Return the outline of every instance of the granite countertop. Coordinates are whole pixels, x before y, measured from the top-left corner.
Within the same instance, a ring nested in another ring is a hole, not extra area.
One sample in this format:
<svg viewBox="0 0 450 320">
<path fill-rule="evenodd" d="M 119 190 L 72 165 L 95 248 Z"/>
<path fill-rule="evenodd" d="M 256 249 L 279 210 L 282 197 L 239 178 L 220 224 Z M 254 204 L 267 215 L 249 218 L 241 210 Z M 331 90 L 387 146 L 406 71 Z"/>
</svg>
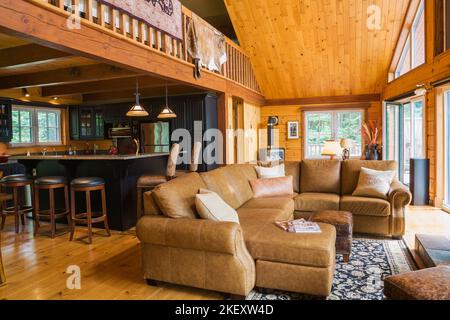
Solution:
<svg viewBox="0 0 450 320">
<path fill-rule="evenodd" d="M 13 156 L 8 159 L 13 160 L 95 160 L 111 160 L 120 161 L 140 159 L 150 158 L 164 156 L 168 156 L 170 153 L 153 153 L 149 154 L 144 154 L 134 155 L 136 154 L 128 155 L 44 155 L 29 155 L 31 156 L 23 155 Z"/>
</svg>

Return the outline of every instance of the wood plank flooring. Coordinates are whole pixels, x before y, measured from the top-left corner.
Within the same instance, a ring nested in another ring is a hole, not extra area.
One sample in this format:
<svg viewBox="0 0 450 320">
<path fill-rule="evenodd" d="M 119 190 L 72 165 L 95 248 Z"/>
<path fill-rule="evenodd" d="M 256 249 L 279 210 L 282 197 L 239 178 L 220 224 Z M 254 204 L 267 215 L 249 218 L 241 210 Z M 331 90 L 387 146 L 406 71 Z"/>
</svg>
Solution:
<svg viewBox="0 0 450 320">
<path fill-rule="evenodd" d="M 0 288 L 0 299 L 72 299 L 76 300 L 87 299 L 99 300 L 104 299 L 149 299 L 153 300 L 170 299 L 223 299 L 223 295 L 207 291 L 172 285 L 165 285 L 158 287 L 148 286 L 141 276 L 141 267 L 139 242 L 133 231 L 127 232 L 114 232 L 110 238 L 104 236 L 104 231 L 96 230 L 93 244 L 89 245 L 82 241 L 87 235 L 87 231 L 82 228 L 77 228 L 76 241 L 69 243 L 67 234 L 52 240 L 44 235 L 33 238 L 32 231 L 32 223 L 28 221 L 24 232 L 15 236 L 13 218 L 9 216 L 5 229 L 1 234 L 1 247 L 7 280 L 7 284 Z M 450 234 L 450 215 L 440 210 L 429 207 L 417 207 L 407 209 L 407 232 L 405 239 L 409 247 L 414 248 L 414 233 Z M 81 290 L 69 290 L 66 286 L 68 275 L 65 270 L 71 265 L 78 265 L 81 270 Z M 45 225 L 41 230 L 45 232 Z"/>
</svg>

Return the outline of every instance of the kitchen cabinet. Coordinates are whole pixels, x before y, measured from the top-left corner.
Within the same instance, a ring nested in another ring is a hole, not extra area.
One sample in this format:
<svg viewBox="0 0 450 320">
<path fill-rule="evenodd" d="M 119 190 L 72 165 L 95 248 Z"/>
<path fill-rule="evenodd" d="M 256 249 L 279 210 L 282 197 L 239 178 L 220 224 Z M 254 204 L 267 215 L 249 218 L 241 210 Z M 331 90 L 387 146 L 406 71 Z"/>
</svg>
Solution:
<svg viewBox="0 0 450 320">
<path fill-rule="evenodd" d="M 11 104 L 8 104 L 0 102 L 0 142 L 10 142 L 12 139 L 12 109 Z"/>
<path fill-rule="evenodd" d="M 102 107 L 70 107 L 70 124 L 71 140 L 100 140 L 105 139 L 105 129 L 103 111 Z"/>
</svg>

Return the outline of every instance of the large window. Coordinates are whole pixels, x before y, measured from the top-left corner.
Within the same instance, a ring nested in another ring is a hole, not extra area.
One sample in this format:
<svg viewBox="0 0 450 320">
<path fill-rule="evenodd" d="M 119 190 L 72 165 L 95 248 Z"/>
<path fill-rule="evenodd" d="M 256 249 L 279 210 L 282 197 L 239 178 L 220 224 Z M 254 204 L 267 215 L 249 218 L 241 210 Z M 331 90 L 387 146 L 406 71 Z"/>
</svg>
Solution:
<svg viewBox="0 0 450 320">
<path fill-rule="evenodd" d="M 391 75 L 393 72 L 393 78 L 395 79 L 425 63 L 425 15 L 424 0 L 421 0 L 419 6 L 418 6 L 412 21 L 408 21 L 410 24 L 407 35 L 404 42 L 396 44 L 401 47 L 396 48 L 401 53 L 397 56 L 397 60 L 392 62 L 391 71 Z M 405 25 L 404 28 L 408 28 Z"/>
<path fill-rule="evenodd" d="M 410 184 L 410 160 L 413 158 L 422 158 L 425 156 L 424 139 L 424 127 L 425 123 L 424 114 L 424 101 L 421 96 L 420 98 L 409 99 L 400 103 L 388 103 L 385 108 L 385 123 L 384 146 L 385 158 L 389 160 L 396 160 L 399 164 L 399 179 L 406 184 Z"/>
<path fill-rule="evenodd" d="M 356 157 L 360 157 L 362 153 L 362 143 L 361 130 L 363 118 L 363 111 L 358 110 L 356 111 L 331 111 L 309 112 L 305 113 L 306 130 L 305 149 L 305 158 L 321 158 L 321 154 L 325 141 L 332 140 L 349 139 L 353 141 L 353 146 L 351 149 L 351 156 Z"/>
<path fill-rule="evenodd" d="M 18 146 L 33 145 L 46 145 L 61 144 L 61 114 L 59 109 L 50 109 L 30 107 L 13 106 L 12 115 L 13 125 L 13 137 L 11 143 Z"/>
<path fill-rule="evenodd" d="M 445 148 L 445 187 L 444 206 L 450 209 L 450 91 L 445 92 L 445 107 L 444 105 L 445 113 L 445 144 L 444 142 Z"/>
</svg>

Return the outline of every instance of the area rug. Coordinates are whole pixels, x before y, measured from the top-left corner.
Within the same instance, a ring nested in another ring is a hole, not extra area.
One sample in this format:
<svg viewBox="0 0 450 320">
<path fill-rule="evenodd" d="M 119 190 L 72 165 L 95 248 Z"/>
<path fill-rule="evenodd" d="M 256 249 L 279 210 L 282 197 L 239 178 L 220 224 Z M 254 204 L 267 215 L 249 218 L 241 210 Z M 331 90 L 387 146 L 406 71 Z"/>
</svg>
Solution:
<svg viewBox="0 0 450 320">
<path fill-rule="evenodd" d="M 352 255 L 349 263 L 344 263 L 341 255 L 337 256 L 335 276 L 331 294 L 326 300 L 382 300 L 385 298 L 383 292 L 384 278 L 391 275 L 412 271 L 416 269 L 411 256 L 403 240 L 381 239 L 355 238 L 353 242 Z M 269 294 L 265 294 L 255 290 L 247 298 L 247 300 L 313 300 L 318 298 L 300 294 L 287 292 L 275 291 Z"/>
</svg>

